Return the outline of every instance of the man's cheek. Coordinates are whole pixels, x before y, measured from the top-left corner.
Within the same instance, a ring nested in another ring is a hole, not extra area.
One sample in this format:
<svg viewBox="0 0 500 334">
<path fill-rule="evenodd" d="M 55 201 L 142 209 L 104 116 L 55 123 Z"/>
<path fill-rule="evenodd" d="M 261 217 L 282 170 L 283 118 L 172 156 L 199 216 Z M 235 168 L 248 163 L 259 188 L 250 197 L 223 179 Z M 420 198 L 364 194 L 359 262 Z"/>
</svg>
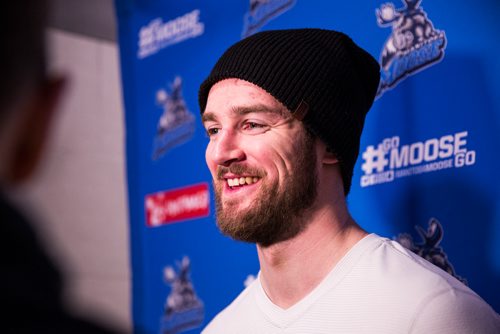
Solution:
<svg viewBox="0 0 500 334">
<path fill-rule="evenodd" d="M 205 153 L 205 160 L 206 164 L 209 169 L 211 173 L 213 178 L 215 179 L 216 167 L 216 166 L 212 161 L 210 157 L 211 156 L 210 149 L 208 146 Z"/>
<path fill-rule="evenodd" d="M 216 181 L 218 179 L 217 174 L 217 169 L 215 165 L 210 165 L 208 166 L 213 180 Z"/>
</svg>

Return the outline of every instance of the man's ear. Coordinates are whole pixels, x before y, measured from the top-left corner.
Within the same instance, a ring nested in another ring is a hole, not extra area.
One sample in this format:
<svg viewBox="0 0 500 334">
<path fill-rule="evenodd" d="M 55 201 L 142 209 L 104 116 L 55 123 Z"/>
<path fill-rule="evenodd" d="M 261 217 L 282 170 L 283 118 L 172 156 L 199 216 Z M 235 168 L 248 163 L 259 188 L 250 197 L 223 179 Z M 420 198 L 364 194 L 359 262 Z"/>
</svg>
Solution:
<svg viewBox="0 0 500 334">
<path fill-rule="evenodd" d="M 335 164 L 339 162 L 338 159 L 334 153 L 325 145 L 325 150 L 322 161 L 325 164 Z"/>
<path fill-rule="evenodd" d="M 61 77 L 46 79 L 33 94 L 31 100 L 24 105 L 24 110 L 18 111 L 25 117 L 20 122 L 12 150 L 10 159 L 10 163 L 6 172 L 9 183 L 17 184 L 29 178 L 33 173 L 38 165 L 46 144 L 57 107 L 66 83 L 65 78 Z"/>
</svg>

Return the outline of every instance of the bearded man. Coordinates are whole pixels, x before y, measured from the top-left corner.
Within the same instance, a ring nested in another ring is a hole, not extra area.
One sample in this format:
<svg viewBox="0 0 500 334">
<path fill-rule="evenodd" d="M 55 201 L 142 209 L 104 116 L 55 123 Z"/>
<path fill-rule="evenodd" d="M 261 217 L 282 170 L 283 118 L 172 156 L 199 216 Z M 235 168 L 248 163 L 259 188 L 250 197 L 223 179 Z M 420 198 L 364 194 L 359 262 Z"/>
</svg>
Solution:
<svg viewBox="0 0 500 334">
<path fill-rule="evenodd" d="M 298 29 L 262 32 L 236 43 L 224 53 L 200 88 L 199 101 L 204 126 L 210 138 L 206 151 L 206 161 L 212 175 L 216 195 L 217 223 L 223 233 L 235 239 L 256 244 L 261 269 L 257 279 L 249 286 L 205 328 L 204 333 L 439 333 L 500 332 L 500 320 L 497 314 L 476 294 L 456 279 L 392 241 L 364 231 L 349 214 L 345 199 L 349 192 L 365 116 L 372 105 L 379 81 L 379 64 L 344 33 L 318 29 Z"/>
</svg>

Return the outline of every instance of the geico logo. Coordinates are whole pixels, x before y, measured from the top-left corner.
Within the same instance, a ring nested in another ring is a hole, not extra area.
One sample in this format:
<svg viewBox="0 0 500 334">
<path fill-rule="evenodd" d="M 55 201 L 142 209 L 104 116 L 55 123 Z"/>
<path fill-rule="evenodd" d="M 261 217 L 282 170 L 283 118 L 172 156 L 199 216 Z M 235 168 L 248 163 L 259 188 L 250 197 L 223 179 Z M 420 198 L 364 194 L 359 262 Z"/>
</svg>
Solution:
<svg viewBox="0 0 500 334">
<path fill-rule="evenodd" d="M 363 175 L 361 178 L 361 186 L 364 187 L 377 184 L 390 182 L 394 181 L 394 171 L 391 170 L 386 172 L 375 174 L 367 175 Z"/>
</svg>

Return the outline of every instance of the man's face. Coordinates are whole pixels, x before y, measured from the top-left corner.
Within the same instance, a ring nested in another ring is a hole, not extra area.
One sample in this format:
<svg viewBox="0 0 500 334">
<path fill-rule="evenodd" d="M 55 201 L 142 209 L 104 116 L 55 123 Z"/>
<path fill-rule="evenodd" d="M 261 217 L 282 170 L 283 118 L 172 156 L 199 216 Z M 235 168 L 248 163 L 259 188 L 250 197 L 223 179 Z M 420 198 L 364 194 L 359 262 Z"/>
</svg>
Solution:
<svg viewBox="0 0 500 334">
<path fill-rule="evenodd" d="M 217 83 L 211 88 L 203 118 L 204 125 L 210 138 L 206 151 L 206 161 L 213 177 L 216 199 L 218 225 L 223 233 L 235 239 L 267 246 L 292 238 L 305 229 L 304 216 L 305 212 L 313 203 L 317 194 L 317 165 L 314 139 L 306 133 L 302 123 L 293 118 L 286 108 L 269 94 L 257 86 L 239 79 L 227 79 Z"/>
</svg>

